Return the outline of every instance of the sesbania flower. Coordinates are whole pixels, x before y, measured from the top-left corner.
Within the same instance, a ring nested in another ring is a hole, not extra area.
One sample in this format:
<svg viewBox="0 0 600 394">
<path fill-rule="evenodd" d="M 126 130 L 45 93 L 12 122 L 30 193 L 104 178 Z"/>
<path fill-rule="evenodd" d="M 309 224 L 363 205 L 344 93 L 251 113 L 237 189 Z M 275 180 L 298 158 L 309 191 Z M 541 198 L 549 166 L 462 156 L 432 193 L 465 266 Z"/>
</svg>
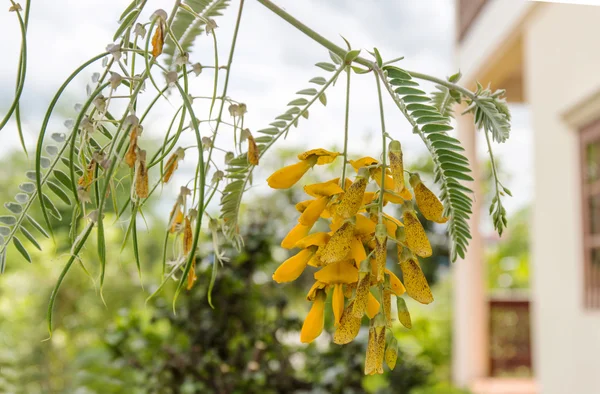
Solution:
<svg viewBox="0 0 600 394">
<path fill-rule="evenodd" d="M 184 159 L 185 155 L 185 151 L 183 148 L 179 147 L 170 157 L 165 165 L 165 167 L 163 179 L 163 183 L 168 183 L 176 169 L 178 168 L 179 162 Z"/>
<path fill-rule="evenodd" d="M 405 327 L 411 327 L 410 315 L 402 297 L 405 293 L 421 303 L 431 303 L 433 297 L 416 256 L 426 257 L 431 255 L 432 249 L 424 229 L 416 215 L 412 202 L 413 196 L 409 188 L 413 189 L 420 210 L 427 219 L 444 222 L 443 207 L 435 195 L 420 182 L 419 176 L 411 176 L 409 184 L 404 182 L 404 165 L 400 142 L 392 141 L 389 146 L 389 163 L 384 165 L 374 158 L 366 156 L 357 160 L 347 160 L 358 173 L 354 180 L 337 178 L 304 186 L 304 192 L 312 198 L 296 203 L 295 208 L 299 213 L 298 222 L 283 239 L 281 247 L 299 250 L 280 265 L 273 274 L 273 279 L 279 283 L 294 281 L 305 271 L 312 271 L 315 282 L 305 298 L 312 304 L 302 327 L 300 338 L 303 343 L 310 343 L 323 332 L 326 298 L 330 296 L 333 319 L 333 343 L 348 344 L 357 336 L 365 315 L 370 321 L 369 336 L 365 366 L 365 375 L 382 373 L 384 360 L 390 369 L 394 368 L 398 354 L 397 342 L 393 335 L 386 348 L 386 332 L 393 327 L 392 303 L 395 296 L 399 322 Z M 312 166 L 329 164 L 340 154 L 322 149 L 314 149 L 298 155 L 299 162 L 276 171 L 268 180 L 270 186 L 277 189 L 293 186 Z M 387 268 L 387 247 L 390 240 L 397 244 L 399 267 L 402 273 L 402 280 L 391 270 Z M 402 220 L 382 211 L 388 202 L 392 204 L 402 204 Z M 328 223 L 329 230 L 323 231 L 318 221 Z M 179 216 L 175 206 L 171 216 Z M 314 226 L 319 229 L 310 233 Z M 368 190 L 375 185 L 374 191 Z"/>
</svg>

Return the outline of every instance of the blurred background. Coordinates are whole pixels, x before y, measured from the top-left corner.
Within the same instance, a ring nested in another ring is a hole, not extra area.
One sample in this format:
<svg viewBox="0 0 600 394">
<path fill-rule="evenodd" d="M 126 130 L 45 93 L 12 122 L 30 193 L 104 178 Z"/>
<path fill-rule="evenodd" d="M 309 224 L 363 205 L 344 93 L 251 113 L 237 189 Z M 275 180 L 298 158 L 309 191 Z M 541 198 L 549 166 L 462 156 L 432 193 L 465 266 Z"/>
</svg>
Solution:
<svg viewBox="0 0 600 394">
<path fill-rule="evenodd" d="M 600 393 L 594 354 L 600 353 L 600 243 L 598 231 L 600 125 L 596 122 L 600 108 L 600 56 L 596 50 L 600 10 L 591 6 L 548 4 L 518 0 L 302 1 L 283 0 L 276 2 L 318 32 L 337 42 L 340 33 L 356 48 L 378 48 L 385 58 L 406 57 L 399 66 L 443 77 L 461 69 L 465 86 L 474 88 L 475 81 L 505 89 L 513 116 L 512 136 L 506 144 L 494 148 L 503 179 L 515 196 L 506 202 L 510 226 L 500 240 L 494 232 L 486 211 L 492 196 L 487 153 L 468 117 L 457 122 L 458 131 L 476 168 L 476 210 L 471 224 L 474 239 L 467 258 L 451 265 L 443 225 L 427 228 L 435 254 L 421 263 L 437 300 L 427 307 L 407 300 L 414 321 L 411 331 L 394 325 L 400 348 L 397 369 L 380 376 L 362 376 L 367 330 L 363 327 L 356 341 L 343 347 L 332 344 L 327 330 L 311 345 L 300 344 L 298 334 L 308 307 L 304 297 L 312 279 L 309 272 L 288 286 L 272 283 L 271 274 L 289 252 L 278 246 L 297 214 L 293 204 L 305 199 L 299 189 L 272 192 L 264 179 L 306 148 L 341 149 L 345 90 L 339 86 L 328 92 L 328 105 L 311 111 L 311 117 L 264 157 L 245 198 L 242 228 L 246 246 L 241 254 L 225 246 L 230 262 L 219 272 L 214 291 L 215 310 L 209 308 L 206 297 L 211 268 L 210 239 L 201 240 L 197 286 L 179 298 L 175 315 L 171 307 L 173 285 L 147 304 L 144 299 L 159 285 L 161 248 L 168 212 L 178 190 L 166 188 L 145 214 L 149 226 L 140 230 L 143 288 L 129 247 L 121 250 L 126 222 L 107 228 L 108 272 L 101 301 L 98 287 L 96 246 L 90 241 L 81 254 L 81 268 L 70 271 L 56 302 L 54 336 L 47 342 L 45 315 L 49 295 L 68 255 L 68 224 L 56 222 L 57 246 L 45 241 L 28 265 L 11 249 L 5 274 L 0 276 L 0 393 L 348 393 L 475 394 Z M 22 102 L 26 144 L 32 149 L 46 107 L 56 89 L 75 67 L 105 48 L 117 26 L 116 21 L 127 2 L 114 0 L 33 2 L 28 37 L 30 66 Z M 248 105 L 247 123 L 252 130 L 265 127 L 316 72 L 312 64 L 329 59 L 328 53 L 257 3 L 246 2 L 229 96 Z M 374 84 L 369 75 L 352 79 L 350 156 L 379 156 L 377 107 Z M 0 147 L 0 201 L 10 201 L 33 163 L 23 155 L 13 134 L 3 137 Z M 11 103 L 19 45 L 15 16 L 1 11 L 3 60 L 0 64 L 0 114 Z M 385 104 L 388 127 L 402 141 L 406 165 L 431 183 L 433 170 L 422 145 L 390 102 Z M 74 114 L 73 106 L 82 100 L 94 69 L 88 70 L 68 90 L 51 125 L 54 131 L 65 131 L 63 123 Z M 148 120 L 144 136 L 147 149 L 157 148 L 173 108 L 165 102 Z M 234 1 L 217 23 L 219 42 L 229 43 L 238 2 Z M 210 41 L 200 39 L 189 59 L 210 64 Z M 305 181 L 333 179 L 340 166 L 310 172 Z M 184 161 L 174 183 L 191 177 L 192 157 Z M 211 75 L 202 75 L 193 82 L 198 90 L 211 86 Z M 150 0 L 147 9 L 170 8 L 170 1 Z M 70 217 L 70 207 L 61 206 L 62 217 Z M 228 45 L 220 46 L 220 57 L 226 58 Z M 16 133 L 11 124 L 2 133 Z M 218 204 L 210 210 L 218 216 Z"/>
</svg>

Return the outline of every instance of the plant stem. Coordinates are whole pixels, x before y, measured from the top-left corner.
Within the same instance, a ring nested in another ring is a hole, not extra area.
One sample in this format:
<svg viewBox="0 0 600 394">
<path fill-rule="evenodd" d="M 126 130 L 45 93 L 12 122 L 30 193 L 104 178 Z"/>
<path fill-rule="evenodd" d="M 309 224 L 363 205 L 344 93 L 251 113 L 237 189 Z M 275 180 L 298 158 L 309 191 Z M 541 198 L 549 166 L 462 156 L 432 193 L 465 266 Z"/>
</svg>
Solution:
<svg viewBox="0 0 600 394">
<path fill-rule="evenodd" d="M 347 155 L 347 151 L 349 128 L 349 118 L 350 96 L 350 85 L 351 75 L 350 68 L 346 66 L 347 77 L 346 100 L 345 116 L 344 135 L 343 161 L 342 176 L 340 180 L 341 184 L 341 187 L 345 190 L 346 169 L 348 161 Z"/>
<path fill-rule="evenodd" d="M 375 77 L 377 86 L 378 98 L 379 103 L 381 124 L 382 138 L 382 162 L 381 169 L 382 173 L 381 178 L 381 187 L 380 185 L 381 192 L 379 198 L 379 223 L 381 224 L 383 221 L 383 208 L 385 189 L 386 163 L 386 158 L 387 154 L 386 149 L 386 136 L 385 121 L 383 105 L 381 87 L 380 77 L 378 73 L 375 73 Z"/>
</svg>

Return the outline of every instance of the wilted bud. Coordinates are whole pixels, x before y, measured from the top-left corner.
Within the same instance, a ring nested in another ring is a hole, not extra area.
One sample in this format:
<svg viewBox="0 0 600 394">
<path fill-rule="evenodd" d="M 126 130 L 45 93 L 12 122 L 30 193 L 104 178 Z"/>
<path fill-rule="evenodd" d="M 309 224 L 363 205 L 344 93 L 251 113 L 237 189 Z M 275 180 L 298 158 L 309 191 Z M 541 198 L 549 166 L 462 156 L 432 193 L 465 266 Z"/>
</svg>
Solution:
<svg viewBox="0 0 600 394">
<path fill-rule="evenodd" d="M 238 109 L 238 105 L 236 104 L 231 104 L 230 106 L 229 104 L 228 110 L 230 114 L 231 117 L 237 116 Z"/>
<path fill-rule="evenodd" d="M 162 9 L 158 9 L 151 15 L 150 20 L 157 18 L 163 19 L 161 20 L 166 21 L 168 16 L 166 11 Z"/>
<path fill-rule="evenodd" d="M 405 301 L 402 297 L 397 297 L 397 308 L 398 318 L 401 324 L 405 327 L 409 329 L 413 328 L 412 327 L 411 317 Z"/>
<path fill-rule="evenodd" d="M 22 8 L 20 4 L 18 3 L 14 3 L 14 4 L 10 6 L 8 11 L 11 12 L 23 11 L 22 10 Z"/>
<path fill-rule="evenodd" d="M 168 183 L 176 169 L 178 168 L 179 161 L 185 157 L 185 151 L 183 148 L 179 147 L 176 152 L 171 155 L 166 164 L 165 167 L 163 179 L 163 183 Z"/>
<path fill-rule="evenodd" d="M 111 71 L 109 80 L 112 90 L 116 90 L 121 83 L 122 82 L 122 78 L 118 73 L 114 72 Z"/>
<path fill-rule="evenodd" d="M 175 71 L 171 71 L 166 73 L 166 80 L 168 85 L 170 86 L 174 86 L 178 79 L 178 73 Z"/>
<path fill-rule="evenodd" d="M 234 153 L 229 151 L 229 152 L 226 153 L 224 159 L 225 159 L 225 163 L 228 164 L 230 161 L 234 159 L 235 155 Z"/>
<path fill-rule="evenodd" d="M 106 109 L 106 98 L 101 94 L 100 94 L 94 98 L 92 102 L 96 109 L 99 113 L 104 113 Z"/>
<path fill-rule="evenodd" d="M 212 147 L 212 139 L 209 137 L 202 137 L 201 142 L 202 142 L 202 146 L 203 150 L 207 150 Z"/>
<path fill-rule="evenodd" d="M 195 74 L 197 76 L 201 74 L 203 68 L 201 64 L 198 62 L 196 63 L 194 63 L 192 67 L 192 70 Z"/>
<path fill-rule="evenodd" d="M 245 129 L 247 132 L 248 145 L 247 158 L 248 162 L 253 165 L 257 166 L 259 163 L 259 151 L 256 143 L 252 135 L 249 130 L 250 129 Z"/>
<path fill-rule="evenodd" d="M 216 23 L 213 18 L 208 18 L 205 26 L 206 34 L 208 35 L 211 33 L 218 27 Z"/>
<path fill-rule="evenodd" d="M 243 117 L 247 112 L 247 107 L 245 103 L 241 103 L 238 105 L 237 112 L 236 116 Z"/>
<path fill-rule="evenodd" d="M 126 164 L 132 169 L 135 165 L 137 157 L 138 145 L 137 143 L 139 135 L 139 131 L 138 127 L 131 127 L 129 146 L 124 158 Z"/>
<path fill-rule="evenodd" d="M 187 52 L 182 53 L 184 54 L 180 54 L 176 57 L 175 62 L 176 65 L 181 66 L 189 63 L 189 53 Z"/>
<path fill-rule="evenodd" d="M 144 26 L 140 23 L 136 23 L 134 30 L 135 35 L 142 38 L 142 39 L 144 38 L 147 31 L 146 30 Z"/>
<path fill-rule="evenodd" d="M 211 183 L 216 183 L 220 181 L 224 178 L 224 172 L 220 170 L 219 170 L 215 172 L 212 178 Z"/>
<path fill-rule="evenodd" d="M 115 61 L 119 61 L 121 57 L 121 49 L 120 45 L 114 44 L 112 43 L 107 45 L 106 50 L 108 52 L 112 55 Z"/>
<path fill-rule="evenodd" d="M 146 150 L 139 150 L 137 153 L 136 167 L 135 182 L 135 193 L 138 198 L 147 198 L 149 193 L 148 182 L 149 184 L 146 163 Z"/>
</svg>

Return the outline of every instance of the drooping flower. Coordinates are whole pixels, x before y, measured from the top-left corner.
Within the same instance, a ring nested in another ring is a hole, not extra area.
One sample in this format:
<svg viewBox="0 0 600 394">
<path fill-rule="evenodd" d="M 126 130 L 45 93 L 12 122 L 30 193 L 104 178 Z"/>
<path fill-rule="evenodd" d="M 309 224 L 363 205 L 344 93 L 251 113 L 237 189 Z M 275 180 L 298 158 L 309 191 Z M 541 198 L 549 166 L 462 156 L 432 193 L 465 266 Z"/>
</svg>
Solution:
<svg viewBox="0 0 600 394">
<path fill-rule="evenodd" d="M 379 313 L 380 309 L 380 304 L 373 294 L 369 292 L 368 297 L 367 307 L 366 308 L 365 313 L 369 319 L 372 319 Z"/>
<path fill-rule="evenodd" d="M 163 179 L 163 183 L 168 183 L 171 178 L 173 174 L 177 169 L 180 161 L 184 159 L 185 155 L 185 150 L 180 147 L 169 157 L 165 166 Z"/>
<path fill-rule="evenodd" d="M 394 140 L 389 143 L 388 150 L 388 156 L 390 164 L 390 168 L 395 185 L 394 190 L 397 193 L 401 193 L 405 187 L 404 176 L 403 156 L 400 141 Z"/>
<path fill-rule="evenodd" d="M 140 128 L 136 126 L 131 128 L 129 146 L 124 158 L 126 164 L 132 169 L 135 165 L 137 154 L 138 146 L 137 142 L 140 133 L 139 132 Z"/>
<path fill-rule="evenodd" d="M 78 179 L 78 185 L 82 187 L 86 190 L 88 190 L 90 185 L 93 183 L 97 164 L 95 160 L 92 158 L 88 164 L 83 175 Z"/>
<path fill-rule="evenodd" d="M 291 282 L 298 278 L 302 274 L 314 252 L 314 247 L 309 249 L 305 249 L 293 256 L 289 258 L 280 265 L 274 273 L 272 277 L 277 283 Z"/>
<path fill-rule="evenodd" d="M 406 289 L 406 293 L 412 298 L 421 303 L 426 304 L 433 302 L 433 296 L 431 290 L 416 258 L 410 251 L 405 248 L 399 257 L 400 265 L 404 280 L 404 285 Z"/>
<path fill-rule="evenodd" d="M 284 189 L 289 188 L 299 181 L 306 172 L 315 165 L 316 159 L 312 160 L 307 160 L 301 161 L 295 164 L 284 167 L 274 172 L 267 180 L 269 186 L 274 189 Z"/>
<path fill-rule="evenodd" d="M 247 130 L 247 136 L 248 144 L 247 157 L 248 163 L 249 163 L 256 166 L 259 164 L 259 151 L 256 143 L 254 138 L 248 129 L 244 129 Z"/>
<path fill-rule="evenodd" d="M 334 333 L 333 338 L 334 343 L 339 344 L 346 344 L 351 342 L 357 336 L 360 329 L 361 323 L 361 318 L 356 318 L 352 312 L 354 303 L 352 300 L 344 310 L 341 317 L 340 322 L 336 329 Z"/>
<path fill-rule="evenodd" d="M 337 230 L 333 234 L 329 241 L 319 253 L 319 258 L 323 263 L 328 264 L 343 260 L 347 257 L 350 252 L 353 238 L 354 238 L 354 230 L 355 226 L 351 221 L 347 221 Z"/>
<path fill-rule="evenodd" d="M 377 268 L 377 282 L 383 282 L 384 278 L 384 272 L 386 264 L 387 254 L 387 230 L 384 224 L 378 224 L 376 227 L 375 236 L 375 240 L 374 257 Z"/>
<path fill-rule="evenodd" d="M 330 264 L 317 271 L 314 275 L 315 280 L 319 282 L 328 284 L 333 286 L 332 308 L 334 313 L 335 325 L 339 324 L 344 308 L 345 301 L 343 285 L 357 282 L 358 278 L 358 271 L 354 265 L 348 261 L 341 261 L 339 262 Z"/>
<path fill-rule="evenodd" d="M 146 150 L 139 150 L 137 156 L 136 162 L 135 183 L 135 193 L 138 198 L 147 198 L 149 193 L 148 186 L 148 174 L 146 164 Z"/>
<path fill-rule="evenodd" d="M 338 206 L 335 214 L 343 219 L 346 219 L 356 215 L 361 206 L 368 181 L 368 173 L 365 168 L 361 168 L 354 182 L 345 192 Z"/>
<path fill-rule="evenodd" d="M 304 191 L 309 195 L 316 198 L 326 196 L 330 196 L 342 193 L 345 191 L 338 185 L 339 177 L 325 182 L 320 183 L 316 183 L 304 186 Z"/>
<path fill-rule="evenodd" d="M 385 353 L 385 361 L 387 365 L 390 370 L 394 369 L 397 361 L 398 351 L 398 346 L 396 338 L 392 336 L 392 338 L 387 346 Z"/>
<path fill-rule="evenodd" d="M 300 335 L 300 339 L 302 343 L 310 343 L 321 334 L 324 326 L 324 309 L 326 296 L 324 290 L 317 290 L 313 304 L 309 312 L 304 321 Z"/>
<path fill-rule="evenodd" d="M 387 269 L 386 268 L 385 273 L 390 276 L 389 277 L 390 288 L 393 293 L 394 294 L 398 297 L 405 293 L 406 291 L 405 287 L 404 286 L 398 277 L 391 271 Z"/>
<path fill-rule="evenodd" d="M 316 149 L 313 149 L 302 153 L 297 156 L 299 160 L 308 160 L 316 156 L 318 165 L 322 165 L 331 163 L 341 154 L 338 152 L 333 152 L 320 148 Z"/>
<path fill-rule="evenodd" d="M 406 241 L 407 247 L 420 257 L 429 257 L 432 253 L 432 249 L 424 229 L 417 217 L 415 212 L 410 205 L 405 204 L 404 209 L 403 216 Z"/>
<path fill-rule="evenodd" d="M 444 223 L 448 221 L 448 218 L 443 216 L 444 209 L 443 205 L 434 193 L 429 190 L 422 182 L 419 175 L 415 173 L 416 174 L 411 174 L 409 181 L 415 193 L 415 198 L 420 211 L 426 219 L 439 223 Z"/>
<path fill-rule="evenodd" d="M 383 364 L 385 348 L 385 323 L 380 313 L 371 323 L 368 340 L 364 373 L 366 375 L 383 374 Z"/>
<path fill-rule="evenodd" d="M 303 238 L 307 236 L 311 228 L 312 227 L 305 226 L 299 223 L 294 227 L 293 227 L 282 241 L 281 243 L 281 247 L 286 249 L 290 249 L 294 248 L 297 242 Z"/>
<path fill-rule="evenodd" d="M 302 213 L 298 220 L 299 223 L 303 225 L 308 227 L 312 227 L 319 218 L 325 209 L 329 200 L 329 197 L 320 197 L 310 203 Z"/>
<path fill-rule="evenodd" d="M 370 288 L 370 275 L 371 269 L 369 260 L 365 260 L 361 263 L 358 275 L 358 282 L 356 290 L 356 295 L 352 311 L 354 317 L 358 318 L 362 318 L 367 308 L 369 302 Z"/>
<path fill-rule="evenodd" d="M 401 297 L 397 297 L 397 305 L 398 319 L 403 326 L 409 329 L 413 328 L 412 327 L 412 324 L 410 314 L 406 305 L 406 304 L 405 300 Z"/>
</svg>

